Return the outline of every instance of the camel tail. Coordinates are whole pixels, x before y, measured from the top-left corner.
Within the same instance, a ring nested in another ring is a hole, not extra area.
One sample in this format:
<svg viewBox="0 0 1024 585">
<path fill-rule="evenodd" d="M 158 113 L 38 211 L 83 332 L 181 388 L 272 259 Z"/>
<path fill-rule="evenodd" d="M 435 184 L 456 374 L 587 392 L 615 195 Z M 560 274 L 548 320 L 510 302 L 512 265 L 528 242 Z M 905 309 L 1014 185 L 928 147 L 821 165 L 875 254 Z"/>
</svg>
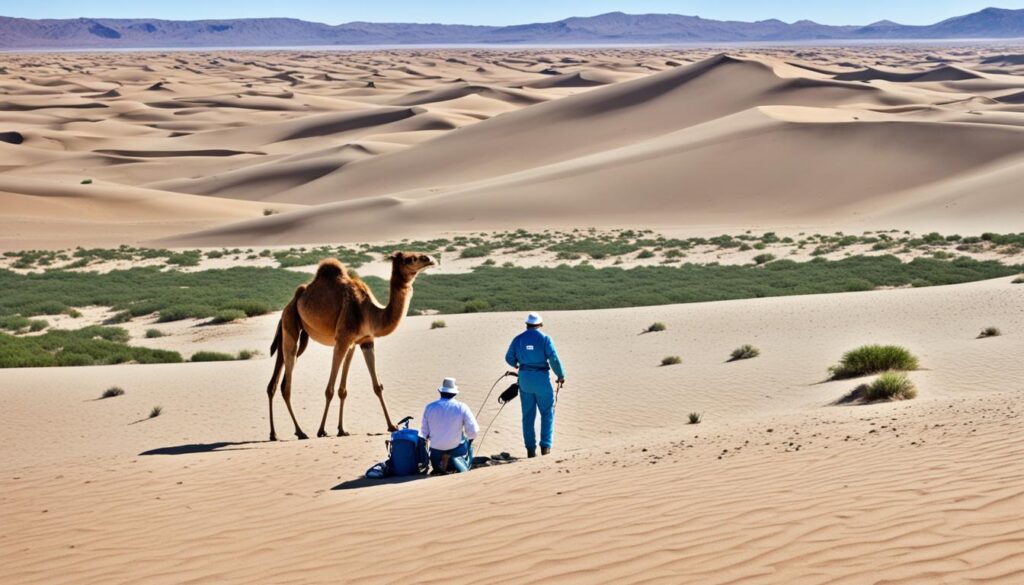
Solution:
<svg viewBox="0 0 1024 585">
<path fill-rule="evenodd" d="M 282 324 L 280 320 L 276 329 L 276 333 L 270 348 L 270 355 L 272 356 L 276 353 L 280 346 L 282 338 Z"/>
</svg>

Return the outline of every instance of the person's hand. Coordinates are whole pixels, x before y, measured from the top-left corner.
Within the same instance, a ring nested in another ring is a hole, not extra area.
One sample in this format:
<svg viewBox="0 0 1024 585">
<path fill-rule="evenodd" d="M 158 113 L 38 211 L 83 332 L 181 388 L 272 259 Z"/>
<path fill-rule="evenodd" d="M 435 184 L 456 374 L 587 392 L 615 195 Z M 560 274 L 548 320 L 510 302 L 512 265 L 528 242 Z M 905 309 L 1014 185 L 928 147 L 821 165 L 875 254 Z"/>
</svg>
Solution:
<svg viewBox="0 0 1024 585">
<path fill-rule="evenodd" d="M 560 378 L 557 380 L 557 384 L 561 385 L 560 386 L 565 384 L 566 380 L 564 378 Z"/>
</svg>

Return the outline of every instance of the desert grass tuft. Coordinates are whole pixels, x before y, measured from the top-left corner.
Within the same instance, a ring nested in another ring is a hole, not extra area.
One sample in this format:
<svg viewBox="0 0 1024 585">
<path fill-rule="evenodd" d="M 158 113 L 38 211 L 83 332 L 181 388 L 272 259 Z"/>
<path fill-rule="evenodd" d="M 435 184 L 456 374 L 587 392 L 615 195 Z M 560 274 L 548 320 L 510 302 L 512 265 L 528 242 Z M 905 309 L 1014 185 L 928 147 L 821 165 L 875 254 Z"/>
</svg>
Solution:
<svg viewBox="0 0 1024 585">
<path fill-rule="evenodd" d="M 148 418 L 153 419 L 151 418 L 156 418 L 162 414 L 162 407 L 160 406 L 154 406 L 151 410 Z"/>
<path fill-rule="evenodd" d="M 682 363 L 682 358 L 678 356 L 666 356 L 661 362 L 661 367 L 669 366 L 678 365 Z"/>
<path fill-rule="evenodd" d="M 839 364 L 829 369 L 832 379 L 854 378 L 890 370 L 908 371 L 918 369 L 918 359 L 905 348 L 899 346 L 874 344 L 859 347 L 844 354 Z"/>
<path fill-rule="evenodd" d="M 699 424 L 702 422 L 702 413 L 692 412 L 688 416 L 688 423 L 692 425 Z"/>
<path fill-rule="evenodd" d="M 889 400 L 906 400 L 915 398 L 917 394 L 917 389 L 905 373 L 888 371 L 883 373 L 873 382 L 863 387 L 863 397 L 870 402 Z"/>
<path fill-rule="evenodd" d="M 988 338 L 1001 336 L 1002 334 L 1000 329 L 996 327 L 987 327 L 982 330 L 978 337 L 978 339 Z"/>
<path fill-rule="evenodd" d="M 190 361 L 195 362 L 232 361 L 236 359 L 233 355 L 224 352 L 206 351 L 199 351 L 193 354 Z"/>
<path fill-rule="evenodd" d="M 166 335 L 160 330 L 155 328 L 151 328 L 146 330 L 145 337 L 149 339 L 164 337 Z"/>
<path fill-rule="evenodd" d="M 101 398 L 104 399 L 116 397 L 124 395 L 126 393 L 122 388 L 115 386 L 109 388 L 102 393 Z"/>
<path fill-rule="evenodd" d="M 667 326 L 662 322 L 655 322 L 646 329 L 646 333 L 658 332 L 662 332 L 667 330 Z"/>
<path fill-rule="evenodd" d="M 745 344 L 732 352 L 729 360 L 727 361 L 732 362 L 756 358 L 760 355 L 760 350 L 757 348 L 749 344 Z"/>
<path fill-rule="evenodd" d="M 245 361 L 250 360 L 259 354 L 259 352 L 255 350 L 240 350 L 237 355 L 236 359 L 241 361 Z"/>
<path fill-rule="evenodd" d="M 431 325 L 430 330 L 445 328 L 448 326 L 444 320 L 436 320 L 431 323 Z"/>
</svg>

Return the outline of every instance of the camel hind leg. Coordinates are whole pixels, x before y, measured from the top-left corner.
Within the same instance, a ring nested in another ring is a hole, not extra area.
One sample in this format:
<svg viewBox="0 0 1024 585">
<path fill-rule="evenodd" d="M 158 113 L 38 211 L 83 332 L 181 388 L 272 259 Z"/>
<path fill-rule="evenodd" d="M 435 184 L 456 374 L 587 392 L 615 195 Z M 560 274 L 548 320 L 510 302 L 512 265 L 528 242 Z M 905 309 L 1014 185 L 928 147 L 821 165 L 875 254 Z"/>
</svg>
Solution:
<svg viewBox="0 0 1024 585">
<path fill-rule="evenodd" d="M 281 385 L 282 395 L 295 428 L 295 436 L 301 439 L 308 439 L 307 435 L 302 431 L 296 418 L 290 401 L 294 369 L 297 357 L 297 353 L 300 330 L 300 323 L 294 303 L 289 303 L 284 312 L 282 319 L 280 352 L 284 363 L 284 375 Z"/>
<path fill-rule="evenodd" d="M 339 400 L 338 437 L 350 435 L 344 429 L 343 420 L 344 410 L 344 406 L 347 395 L 347 382 L 350 366 L 354 355 L 355 347 L 354 344 L 348 351 L 344 360 L 341 377 L 341 381 L 337 391 Z"/>
<path fill-rule="evenodd" d="M 283 367 L 284 363 L 283 353 L 278 350 L 274 370 L 272 376 L 267 388 L 268 401 L 269 405 L 269 412 L 270 432 L 269 441 L 277 441 L 274 423 L 273 408 L 273 400 Z"/>
</svg>

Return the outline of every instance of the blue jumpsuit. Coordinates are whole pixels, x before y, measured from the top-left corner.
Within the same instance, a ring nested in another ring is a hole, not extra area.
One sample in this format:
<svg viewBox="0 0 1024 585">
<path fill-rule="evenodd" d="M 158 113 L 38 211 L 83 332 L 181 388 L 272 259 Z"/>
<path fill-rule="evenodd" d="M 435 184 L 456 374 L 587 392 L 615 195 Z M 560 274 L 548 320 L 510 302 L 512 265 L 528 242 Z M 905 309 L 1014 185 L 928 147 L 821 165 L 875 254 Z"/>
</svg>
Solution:
<svg viewBox="0 0 1024 585">
<path fill-rule="evenodd" d="M 537 443 L 535 431 L 535 417 L 539 410 L 541 417 L 541 431 L 540 446 L 547 448 L 552 447 L 554 416 L 554 391 L 548 370 L 553 370 L 558 379 L 564 379 L 564 374 L 560 360 L 550 337 L 538 329 L 528 329 L 513 340 L 506 354 L 506 362 L 512 367 L 519 369 L 519 379 L 524 441 L 528 452 L 535 451 Z"/>
</svg>

